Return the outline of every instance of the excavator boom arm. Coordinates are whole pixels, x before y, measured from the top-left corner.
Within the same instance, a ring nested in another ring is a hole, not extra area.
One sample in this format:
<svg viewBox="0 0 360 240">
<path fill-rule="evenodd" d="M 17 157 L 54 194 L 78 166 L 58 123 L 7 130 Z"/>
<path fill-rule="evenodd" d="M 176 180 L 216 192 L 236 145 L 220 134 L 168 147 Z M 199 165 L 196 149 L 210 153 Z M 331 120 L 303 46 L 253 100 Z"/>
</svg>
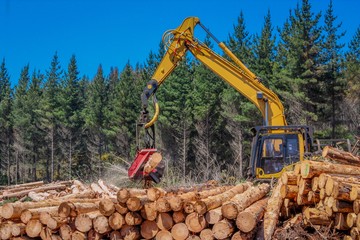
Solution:
<svg viewBox="0 0 360 240">
<path fill-rule="evenodd" d="M 148 105 L 148 99 L 155 93 L 157 89 L 163 82 L 173 71 L 181 60 L 185 55 L 187 51 L 191 52 L 193 56 L 205 65 L 249 100 L 259 109 L 263 116 L 264 120 L 264 125 L 271 126 L 287 126 L 283 106 L 277 95 L 272 91 L 263 85 L 257 77 L 228 49 L 224 43 L 220 42 L 201 24 L 199 19 L 195 17 L 191 17 L 186 19 L 177 29 L 166 32 L 164 35 L 168 49 L 150 81 L 147 85 L 142 94 L 142 98 L 143 108 L 146 109 Z M 234 64 L 216 53 L 204 44 L 197 40 L 194 36 L 194 28 L 198 24 L 213 37 L 225 54 L 231 58 Z M 146 124 L 145 128 L 152 126 L 156 120 L 159 110 L 157 102 L 155 104 L 156 110 L 153 119 Z"/>
</svg>

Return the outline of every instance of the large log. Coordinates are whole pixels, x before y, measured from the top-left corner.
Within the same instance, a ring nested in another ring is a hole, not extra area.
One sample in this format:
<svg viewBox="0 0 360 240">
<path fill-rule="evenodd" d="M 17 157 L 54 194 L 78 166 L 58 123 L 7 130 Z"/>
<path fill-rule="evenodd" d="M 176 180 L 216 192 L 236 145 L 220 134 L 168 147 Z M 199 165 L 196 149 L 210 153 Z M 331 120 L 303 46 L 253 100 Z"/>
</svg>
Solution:
<svg viewBox="0 0 360 240">
<path fill-rule="evenodd" d="M 222 209 L 222 214 L 225 218 L 230 219 L 236 219 L 238 213 L 242 211 L 256 201 L 262 198 L 268 193 L 270 188 L 269 184 L 264 183 L 260 185 L 255 187 L 251 187 L 244 192 L 240 194 L 235 195 L 229 202 L 225 202 L 222 206 L 221 211 Z"/>
<path fill-rule="evenodd" d="M 162 212 L 168 212 L 172 210 L 170 205 L 168 201 L 169 197 L 163 197 L 159 198 L 156 202 L 156 210 L 161 213 Z"/>
<path fill-rule="evenodd" d="M 185 193 L 180 195 L 176 195 L 169 197 L 168 201 L 172 210 L 174 211 L 178 211 L 182 210 L 183 206 L 184 203 L 201 199 L 220 194 L 232 188 L 231 186 L 224 186 L 220 187 L 216 187 L 212 189 L 206 190 L 200 191 L 202 192 L 193 191 Z"/>
<path fill-rule="evenodd" d="M 31 220 L 27 223 L 26 228 L 26 233 L 28 237 L 34 238 L 39 237 L 42 229 L 42 225 L 39 220 Z"/>
<path fill-rule="evenodd" d="M 207 229 L 203 229 L 200 233 L 199 235 L 201 240 L 213 240 L 214 238 L 214 236 L 212 230 L 209 228 L 205 228 Z"/>
<path fill-rule="evenodd" d="M 126 202 L 130 197 L 134 197 L 144 195 L 146 195 L 146 191 L 145 189 L 127 188 L 121 188 L 117 193 L 117 199 L 119 203 L 126 203 Z"/>
<path fill-rule="evenodd" d="M 124 215 L 129 211 L 126 205 L 126 203 L 117 203 L 116 205 L 115 203 L 115 208 L 117 212 L 123 215 Z"/>
<path fill-rule="evenodd" d="M 233 234 L 235 229 L 234 226 L 233 222 L 227 219 L 224 219 L 214 224 L 212 228 L 213 236 L 217 239 L 224 239 L 228 238 Z"/>
<path fill-rule="evenodd" d="M 357 215 L 354 213 L 348 213 L 346 217 L 346 223 L 349 227 L 353 227 L 356 223 L 356 221 Z"/>
<path fill-rule="evenodd" d="M 79 214 L 75 219 L 75 226 L 78 231 L 83 232 L 87 232 L 93 227 L 92 220 L 89 216 L 88 214 Z"/>
<path fill-rule="evenodd" d="M 351 228 L 347 225 L 346 218 L 346 214 L 342 213 L 336 213 L 335 217 L 334 228 L 340 230 L 348 230 Z"/>
<path fill-rule="evenodd" d="M 299 189 L 300 188 L 296 185 L 282 185 L 280 192 L 281 196 L 283 199 L 286 198 L 294 200 L 297 196 Z"/>
<path fill-rule="evenodd" d="M 60 227 L 59 231 L 60 237 L 64 240 L 71 240 L 71 236 L 72 230 L 71 226 L 68 224 L 64 224 Z"/>
<path fill-rule="evenodd" d="M 148 202 L 144 204 L 144 208 L 142 209 L 144 214 L 144 218 L 148 220 L 153 221 L 156 219 L 158 213 L 156 207 L 156 203 L 154 202 Z"/>
<path fill-rule="evenodd" d="M 75 217 L 79 214 L 84 213 L 91 212 L 95 211 L 99 209 L 99 202 L 86 202 L 78 203 L 80 202 L 73 203 L 75 202 L 66 201 L 68 202 L 62 202 L 59 206 L 58 211 L 58 215 L 61 217 L 67 217 L 72 216 L 70 217 Z"/>
<path fill-rule="evenodd" d="M 156 222 L 147 220 L 143 221 L 145 222 L 142 222 L 140 229 L 141 236 L 146 239 L 153 239 L 155 237 L 159 230 L 158 226 L 157 226 Z"/>
<path fill-rule="evenodd" d="M 110 234 L 109 238 L 111 239 L 109 240 L 118 240 L 122 239 L 121 234 L 119 231 L 112 231 Z"/>
<path fill-rule="evenodd" d="M 156 219 L 156 223 L 159 229 L 164 230 L 168 230 L 172 228 L 173 224 L 173 220 L 172 216 L 168 213 L 159 213 Z"/>
<path fill-rule="evenodd" d="M 46 207 L 30 209 L 26 209 L 21 212 L 20 219 L 22 222 L 26 224 L 27 223 L 32 219 L 39 219 L 41 212 L 45 212 L 50 214 L 52 216 L 57 216 L 58 214 L 58 207 L 56 206 L 52 206 L 54 207 Z"/>
<path fill-rule="evenodd" d="M 171 232 L 172 237 L 176 240 L 184 240 L 188 237 L 189 233 L 189 229 L 188 229 L 187 225 L 184 224 L 186 223 L 177 223 L 172 227 Z"/>
<path fill-rule="evenodd" d="M 319 176 L 322 173 L 345 174 L 346 175 L 360 175 L 360 167 L 355 166 L 351 165 L 339 164 L 333 164 L 324 162 L 320 162 L 310 161 L 306 160 L 301 163 L 301 176 L 304 178 L 311 178 L 315 176 Z"/>
<path fill-rule="evenodd" d="M 111 229 L 109 225 L 108 218 L 102 215 L 98 215 L 93 221 L 94 230 L 99 233 L 102 234 L 103 234 L 107 233 L 111 231 Z"/>
<path fill-rule="evenodd" d="M 18 237 L 16 236 L 24 235 L 26 232 L 26 225 L 23 223 L 15 223 L 11 225 L 12 228 L 11 233 L 13 237 Z"/>
<path fill-rule="evenodd" d="M 66 189 L 66 185 L 60 184 L 50 184 L 52 185 L 43 186 L 35 188 L 33 188 L 17 192 L 11 193 L 6 194 L 6 193 L 2 195 L 3 198 L 20 197 L 27 195 L 30 192 L 42 192 L 52 190 L 62 190 Z"/>
<path fill-rule="evenodd" d="M 126 224 L 131 226 L 134 225 L 139 225 L 141 224 L 143 219 L 142 219 L 141 215 L 137 212 L 128 212 L 125 216 L 125 220 Z"/>
<path fill-rule="evenodd" d="M 98 208 L 101 214 L 103 214 L 105 216 L 110 216 L 114 213 L 116 209 L 115 210 L 115 205 L 112 200 L 108 199 L 102 199 L 99 203 Z"/>
<path fill-rule="evenodd" d="M 0 189 L 7 189 L 5 190 L 13 189 L 17 189 L 26 187 L 35 188 L 33 187 L 44 185 L 44 182 L 42 181 L 36 181 L 38 182 L 33 182 L 20 184 L 12 185 L 4 185 L 0 186 Z"/>
<path fill-rule="evenodd" d="M 214 224 L 222 220 L 223 219 L 222 210 L 221 212 L 221 207 L 218 207 L 218 208 L 210 210 L 211 211 L 206 212 L 205 217 L 206 221 L 210 224 Z"/>
<path fill-rule="evenodd" d="M 309 208 L 305 208 L 303 212 L 304 220 L 305 218 L 307 222 L 309 222 L 314 225 L 330 225 L 328 224 L 332 221 L 331 220 L 327 214 L 323 211 L 321 211 L 315 208 L 307 207 Z"/>
<path fill-rule="evenodd" d="M 141 238 L 141 236 L 139 228 L 136 226 L 124 225 L 120 230 L 121 237 L 125 240 L 137 240 Z"/>
<path fill-rule="evenodd" d="M 12 236 L 12 224 L 8 223 L 6 223 L 0 226 L 0 238 L 3 239 L 10 239 Z"/>
<path fill-rule="evenodd" d="M 177 212 L 173 212 L 172 217 L 175 224 L 177 223 L 184 222 L 185 220 L 186 215 L 185 214 L 183 211 L 175 211 Z"/>
<path fill-rule="evenodd" d="M 155 238 L 155 240 L 173 240 L 173 238 L 171 234 L 172 233 L 166 230 L 162 230 L 158 232 Z"/>
<path fill-rule="evenodd" d="M 284 172 L 281 176 L 281 181 L 282 181 L 284 185 L 296 185 L 297 183 L 297 176 L 299 176 L 292 171 L 288 171 L 290 172 Z"/>
<path fill-rule="evenodd" d="M 323 157 L 332 159 L 333 160 L 343 164 L 360 165 L 360 157 L 356 156 L 349 152 L 343 151 L 339 149 L 328 146 L 325 146 L 323 150 L 322 155 Z"/>
<path fill-rule="evenodd" d="M 250 232 L 256 228 L 258 222 L 260 221 L 264 214 L 268 200 L 268 198 L 264 198 L 264 199 L 258 201 L 253 204 L 247 208 L 243 211 L 239 213 L 236 219 L 236 224 L 240 231 L 248 233 L 249 232 Z"/>
<path fill-rule="evenodd" d="M 130 197 L 126 202 L 127 208 L 131 211 L 138 211 L 143 207 L 145 203 L 149 201 L 148 197 L 145 194 L 144 196 L 136 197 Z"/>
<path fill-rule="evenodd" d="M 207 223 L 203 215 L 199 215 L 199 214 L 194 212 L 186 216 L 185 223 L 190 232 L 199 233 L 207 226 Z"/>
<path fill-rule="evenodd" d="M 83 240 L 87 239 L 87 236 L 82 232 L 78 231 L 74 231 L 72 234 L 71 239 L 74 240 Z"/>
<path fill-rule="evenodd" d="M 229 200 L 235 196 L 236 195 L 242 193 L 246 190 L 253 184 L 248 182 L 246 183 L 239 184 L 221 194 L 220 194 L 213 196 L 200 200 L 195 203 L 195 211 L 200 214 L 202 215 L 206 213 L 208 211 L 212 209 L 214 209 L 222 205 L 222 203 Z"/>
<path fill-rule="evenodd" d="M 268 203 L 265 214 L 264 215 L 264 240 L 268 240 L 272 239 L 272 236 L 275 230 L 279 217 L 280 209 L 283 202 L 281 196 L 280 191 L 282 184 L 281 179 L 274 188 L 273 188 L 271 196 L 268 201 Z"/>
<path fill-rule="evenodd" d="M 113 230 L 117 230 L 121 228 L 123 225 L 124 223 L 125 225 L 125 220 L 123 216 L 119 213 L 118 212 L 114 212 L 109 218 L 109 225 Z"/>
<path fill-rule="evenodd" d="M 155 201 L 161 197 L 165 196 L 166 192 L 165 190 L 160 188 L 154 187 L 147 189 L 147 196 L 150 201 Z"/>
</svg>

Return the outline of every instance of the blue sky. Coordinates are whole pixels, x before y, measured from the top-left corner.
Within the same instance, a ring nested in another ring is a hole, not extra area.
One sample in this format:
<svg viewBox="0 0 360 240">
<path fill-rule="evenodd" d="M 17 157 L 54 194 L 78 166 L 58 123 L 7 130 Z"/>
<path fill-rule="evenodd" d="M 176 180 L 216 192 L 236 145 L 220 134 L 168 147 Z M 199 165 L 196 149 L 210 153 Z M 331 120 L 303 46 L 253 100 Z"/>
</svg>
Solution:
<svg viewBox="0 0 360 240">
<path fill-rule="evenodd" d="M 122 69 L 129 60 L 132 65 L 138 63 L 144 63 L 151 50 L 157 52 L 164 31 L 175 28 L 188 16 L 197 16 L 206 27 L 220 40 L 226 40 L 229 33 L 233 33 L 233 27 L 241 11 L 243 11 L 246 22 L 247 29 L 251 34 L 260 32 L 265 14 L 270 9 L 274 26 L 281 26 L 289 15 L 289 10 L 294 9 L 299 1 L 291 0 L 190 0 L 177 1 L 165 0 L 130 0 L 126 1 L 106 0 L 0 0 L 0 22 L 1 26 L 0 47 L 0 59 L 5 58 L 6 64 L 12 83 L 16 84 L 21 70 L 26 64 L 30 64 L 31 71 L 38 70 L 44 73 L 48 70 L 53 56 L 57 51 L 62 68 L 66 70 L 71 55 L 76 54 L 80 76 L 86 75 L 92 78 L 95 74 L 98 67 L 101 63 L 106 75 L 112 66 Z M 360 0 L 333 0 L 334 10 L 346 33 L 342 41 L 347 42 L 351 39 L 360 23 Z M 319 11 L 326 12 L 329 0 L 310 0 L 314 13 Z"/>
</svg>

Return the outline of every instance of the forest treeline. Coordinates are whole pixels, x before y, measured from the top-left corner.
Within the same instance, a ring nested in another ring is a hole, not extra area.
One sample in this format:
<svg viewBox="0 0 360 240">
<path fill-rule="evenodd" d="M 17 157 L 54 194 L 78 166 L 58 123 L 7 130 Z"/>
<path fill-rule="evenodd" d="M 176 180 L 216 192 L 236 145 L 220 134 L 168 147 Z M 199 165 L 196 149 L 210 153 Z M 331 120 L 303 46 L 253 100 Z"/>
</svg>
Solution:
<svg viewBox="0 0 360 240">
<path fill-rule="evenodd" d="M 0 184 L 10 184 L 43 179 L 47 181 L 75 178 L 90 180 L 108 175 L 110 169 L 119 171 L 111 174 L 115 177 L 123 176 L 128 163 L 132 161 L 136 151 L 136 125 L 141 109 L 140 93 L 151 78 L 165 51 L 161 43 L 158 52 L 150 52 L 144 63 L 133 66 L 129 63 L 120 70 L 116 67 L 111 68 L 109 75 L 105 75 L 100 64 L 94 77 L 80 76 L 75 54 L 71 58 L 66 68 L 61 65 L 56 52 L 47 69 L 31 71 L 29 65 L 24 66 L 14 88 L 12 87 L 4 58 L 0 67 Z M 316 138 L 351 138 L 360 134 L 360 103 L 359 99 L 360 75 L 360 26 L 349 43 L 343 43 L 342 37 L 346 34 L 335 14 L 331 0 L 322 13 L 313 12 L 310 1 L 304 0 L 292 10 L 283 26 L 273 26 L 270 12 L 265 16 L 261 33 L 249 33 L 244 17 L 241 11 L 232 31 L 224 41 L 234 54 L 262 79 L 264 84 L 278 94 L 286 109 L 285 115 L 289 124 L 314 125 Z M 240 178 L 244 176 L 248 162 L 252 137 L 250 129 L 257 125 L 262 125 L 262 117 L 257 108 L 195 59 L 187 56 L 156 93 L 162 111 L 156 126 L 157 147 L 163 154 L 167 169 L 168 181 L 200 181 L 230 177 Z M 207 36 L 202 42 L 213 47 Z"/>
</svg>

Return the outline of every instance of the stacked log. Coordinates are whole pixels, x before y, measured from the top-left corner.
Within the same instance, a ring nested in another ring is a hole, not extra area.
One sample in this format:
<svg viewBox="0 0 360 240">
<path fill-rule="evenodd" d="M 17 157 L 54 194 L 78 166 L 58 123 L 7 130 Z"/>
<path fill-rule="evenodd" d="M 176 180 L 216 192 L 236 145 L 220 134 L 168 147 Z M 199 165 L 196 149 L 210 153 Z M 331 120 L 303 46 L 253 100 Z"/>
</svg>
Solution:
<svg viewBox="0 0 360 240">
<path fill-rule="evenodd" d="M 288 219 L 298 218 L 298 213 L 302 213 L 302 225 L 309 226 L 318 229 L 323 226 L 336 230 L 339 230 L 355 239 L 359 239 L 360 217 L 359 211 L 360 195 L 360 162 L 357 162 L 358 158 L 350 154 L 330 147 L 326 147 L 323 152 L 323 156 L 332 161 L 317 161 L 307 160 L 297 164 L 294 171 L 283 173 L 277 185 L 278 190 L 274 189 L 267 208 L 264 218 L 264 239 L 272 239 L 275 228 L 279 218 Z M 271 208 L 270 203 L 278 203 L 276 207 Z M 275 219 L 275 222 L 271 222 L 270 219 Z"/>
<path fill-rule="evenodd" d="M 257 225 L 264 213 L 267 200 L 266 195 L 269 191 L 269 185 L 264 183 L 254 187 L 250 181 L 233 186 L 221 186 L 213 185 L 209 187 L 177 192 L 172 189 L 171 191 L 158 188 L 145 190 L 125 188 L 119 189 L 114 198 L 108 195 L 105 199 L 98 196 L 91 198 L 56 198 L 37 202 L 11 203 L 4 204 L 1 211 L 2 221 L 0 228 L 0 239 L 10 239 L 21 235 L 25 237 L 47 239 L 185 239 L 222 239 L 231 238 L 235 234 L 241 234 L 241 236 L 249 236 L 256 231 Z M 235 209 L 236 213 L 229 217 L 223 216 L 223 212 L 230 212 L 225 209 Z M 186 213 L 184 205 L 193 205 L 193 211 Z"/>
</svg>

